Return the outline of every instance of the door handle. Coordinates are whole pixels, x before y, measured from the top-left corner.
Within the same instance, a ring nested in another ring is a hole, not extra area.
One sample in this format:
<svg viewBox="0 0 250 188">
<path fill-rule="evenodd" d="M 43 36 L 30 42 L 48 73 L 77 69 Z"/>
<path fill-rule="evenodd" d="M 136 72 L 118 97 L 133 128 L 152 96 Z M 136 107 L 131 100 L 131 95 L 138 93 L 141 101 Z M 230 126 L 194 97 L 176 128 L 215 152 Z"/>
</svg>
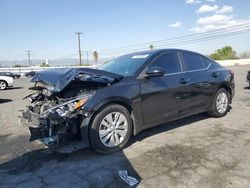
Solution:
<svg viewBox="0 0 250 188">
<path fill-rule="evenodd" d="M 216 78 L 221 74 L 218 72 L 213 72 L 212 75 L 212 77 Z"/>
<path fill-rule="evenodd" d="M 189 82 L 190 80 L 190 78 L 181 78 L 180 81 L 181 84 L 185 84 Z"/>
</svg>

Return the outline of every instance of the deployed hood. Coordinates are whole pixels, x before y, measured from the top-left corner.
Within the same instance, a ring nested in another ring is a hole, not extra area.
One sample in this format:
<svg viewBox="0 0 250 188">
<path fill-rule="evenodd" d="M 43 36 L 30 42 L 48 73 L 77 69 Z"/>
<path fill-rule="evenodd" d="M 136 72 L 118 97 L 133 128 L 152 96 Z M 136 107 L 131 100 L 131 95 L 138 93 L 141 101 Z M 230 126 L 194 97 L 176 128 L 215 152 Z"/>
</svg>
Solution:
<svg viewBox="0 0 250 188">
<path fill-rule="evenodd" d="M 77 79 L 81 81 L 91 81 L 107 83 L 111 83 L 115 81 L 119 81 L 123 76 L 109 72 L 101 70 L 96 69 L 84 68 L 60 68 L 56 69 L 53 69 L 37 72 L 35 76 L 32 78 L 31 82 L 40 82 L 54 87 L 53 92 L 59 92 L 63 90 L 66 86 L 72 82 L 72 81 Z"/>
</svg>

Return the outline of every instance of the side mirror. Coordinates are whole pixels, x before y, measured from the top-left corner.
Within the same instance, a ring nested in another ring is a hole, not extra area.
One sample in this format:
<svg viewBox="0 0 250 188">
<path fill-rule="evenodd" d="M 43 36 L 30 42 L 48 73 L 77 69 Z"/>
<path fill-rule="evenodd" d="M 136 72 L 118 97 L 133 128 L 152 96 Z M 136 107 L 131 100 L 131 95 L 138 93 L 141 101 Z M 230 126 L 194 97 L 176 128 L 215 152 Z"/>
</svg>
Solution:
<svg viewBox="0 0 250 188">
<path fill-rule="evenodd" d="M 148 69 L 145 75 L 146 78 L 155 77 L 162 77 L 165 73 L 164 69 L 163 69 L 159 67 L 152 67 Z"/>
</svg>

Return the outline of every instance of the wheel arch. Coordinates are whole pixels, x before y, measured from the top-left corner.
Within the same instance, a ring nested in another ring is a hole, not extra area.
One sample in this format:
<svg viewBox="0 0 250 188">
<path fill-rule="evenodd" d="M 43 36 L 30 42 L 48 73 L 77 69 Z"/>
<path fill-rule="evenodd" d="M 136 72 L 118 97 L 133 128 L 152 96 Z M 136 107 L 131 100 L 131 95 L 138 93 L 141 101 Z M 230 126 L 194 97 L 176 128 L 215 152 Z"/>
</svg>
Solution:
<svg viewBox="0 0 250 188">
<path fill-rule="evenodd" d="M 122 106 L 128 110 L 131 116 L 132 121 L 132 125 L 133 135 L 136 135 L 139 131 L 137 125 L 136 127 L 136 123 L 133 111 L 134 111 L 128 99 L 121 97 L 114 97 L 116 98 L 108 99 L 107 99 L 96 105 L 93 109 L 92 115 L 86 118 L 82 120 L 84 121 L 81 124 L 81 134 L 83 142 L 87 144 L 88 145 L 90 145 L 89 130 L 92 123 L 95 117 L 98 113 L 99 112 L 106 107 L 112 104 L 117 104 Z"/>
<path fill-rule="evenodd" d="M 224 84 L 222 84 L 219 89 L 223 88 L 224 89 L 227 91 L 230 96 L 229 97 L 230 101 L 229 101 L 231 105 L 232 101 L 232 90 L 228 85 Z"/>
</svg>

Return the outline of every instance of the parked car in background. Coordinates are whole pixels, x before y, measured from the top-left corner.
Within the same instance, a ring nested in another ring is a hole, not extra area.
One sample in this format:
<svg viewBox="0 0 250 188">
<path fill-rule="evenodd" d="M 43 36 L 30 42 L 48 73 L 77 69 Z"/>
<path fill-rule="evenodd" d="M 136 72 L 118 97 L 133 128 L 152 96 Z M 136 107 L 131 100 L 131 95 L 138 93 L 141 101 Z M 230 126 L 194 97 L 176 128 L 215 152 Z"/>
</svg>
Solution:
<svg viewBox="0 0 250 188">
<path fill-rule="evenodd" d="M 24 76 L 28 77 L 32 77 L 38 72 L 34 71 L 31 71 L 24 74 L 26 75 Z"/>
<path fill-rule="evenodd" d="M 0 72 L 0 76 L 9 76 L 15 79 L 17 79 L 21 77 L 21 75 L 17 73 L 5 72 Z"/>
<path fill-rule="evenodd" d="M 13 78 L 9 76 L 0 76 L 0 90 L 4 90 L 8 87 L 13 87 Z"/>
<path fill-rule="evenodd" d="M 250 69 L 247 74 L 247 81 L 249 84 L 249 89 L 250 87 Z"/>
<path fill-rule="evenodd" d="M 233 72 L 225 68 L 207 57 L 197 53 L 183 50 L 167 49 L 163 50 L 153 50 L 134 53 L 122 56 L 111 60 L 97 69 L 79 68 L 67 68 L 42 71 L 37 73 L 31 81 L 37 83 L 44 84 L 44 86 L 36 86 L 30 89 L 37 90 L 37 94 L 32 94 L 26 97 L 31 103 L 23 114 L 21 122 L 29 127 L 31 133 L 30 142 L 37 139 L 50 146 L 65 142 L 72 137 L 75 138 L 79 137 L 85 144 L 89 144 L 96 151 L 104 154 L 115 152 L 125 147 L 131 136 L 137 134 L 143 130 L 157 125 L 192 115 L 204 112 L 208 112 L 212 117 L 221 117 L 226 115 L 235 92 L 234 77 Z"/>
</svg>

